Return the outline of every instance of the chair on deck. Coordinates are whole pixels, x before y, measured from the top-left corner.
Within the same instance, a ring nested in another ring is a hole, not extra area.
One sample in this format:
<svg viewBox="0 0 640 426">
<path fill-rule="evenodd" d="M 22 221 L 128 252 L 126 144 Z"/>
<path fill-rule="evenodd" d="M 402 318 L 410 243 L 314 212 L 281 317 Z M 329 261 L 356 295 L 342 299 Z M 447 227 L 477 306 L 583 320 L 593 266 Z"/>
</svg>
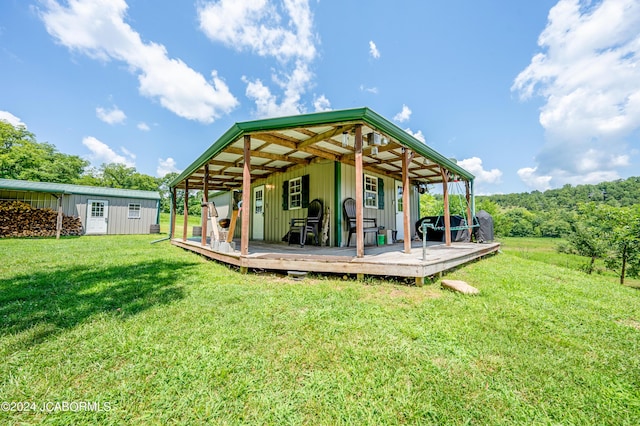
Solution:
<svg viewBox="0 0 640 426">
<path fill-rule="evenodd" d="M 356 203 L 355 199 L 351 198 L 346 198 L 343 203 L 343 208 L 345 216 L 346 223 L 348 227 L 348 231 L 349 235 L 348 239 L 347 246 L 350 246 L 350 240 L 352 234 L 356 233 Z M 374 233 L 377 246 L 378 244 L 377 234 L 379 230 L 377 224 L 377 220 L 374 218 L 363 218 L 363 229 L 364 233 Z"/>
<path fill-rule="evenodd" d="M 288 244 L 291 245 L 291 234 L 299 234 L 300 248 L 305 246 L 307 233 L 312 233 L 314 237 L 314 245 L 320 245 L 320 235 L 321 231 L 323 214 L 324 210 L 322 201 L 318 199 L 315 199 L 310 202 L 306 218 L 295 218 L 291 219 L 289 232 L 288 235 Z"/>
</svg>

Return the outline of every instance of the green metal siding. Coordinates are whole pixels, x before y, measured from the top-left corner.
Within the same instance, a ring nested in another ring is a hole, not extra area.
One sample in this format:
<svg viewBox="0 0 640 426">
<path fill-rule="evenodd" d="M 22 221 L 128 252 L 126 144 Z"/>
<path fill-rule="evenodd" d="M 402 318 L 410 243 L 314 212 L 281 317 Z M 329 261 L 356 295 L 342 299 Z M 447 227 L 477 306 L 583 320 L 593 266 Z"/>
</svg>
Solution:
<svg viewBox="0 0 640 426">
<path fill-rule="evenodd" d="M 261 180 L 252 184 L 252 191 L 256 186 L 265 185 L 265 211 L 264 218 L 265 222 L 264 231 L 265 241 L 279 242 L 289 229 L 290 218 L 306 218 L 307 208 L 302 208 L 284 211 L 282 207 L 282 187 L 284 181 L 296 178 L 308 174 L 310 178 L 309 185 L 309 200 L 320 199 L 325 207 L 325 213 L 328 206 L 330 220 L 329 241 L 330 245 L 335 244 L 332 230 L 335 212 L 334 183 L 334 162 L 326 160 L 314 163 L 289 172 L 272 174 L 267 180 Z"/>
</svg>

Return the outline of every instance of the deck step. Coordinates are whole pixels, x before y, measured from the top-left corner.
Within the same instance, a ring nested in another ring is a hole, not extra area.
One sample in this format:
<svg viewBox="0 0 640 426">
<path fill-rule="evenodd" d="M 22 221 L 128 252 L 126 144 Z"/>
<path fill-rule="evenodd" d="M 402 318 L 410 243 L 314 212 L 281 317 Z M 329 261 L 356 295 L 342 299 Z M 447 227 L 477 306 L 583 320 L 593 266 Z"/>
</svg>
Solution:
<svg viewBox="0 0 640 426">
<path fill-rule="evenodd" d="M 472 295 L 477 295 L 481 292 L 476 288 L 463 281 L 455 280 L 448 280 L 446 279 L 441 281 L 442 286 L 451 290 L 459 292 L 463 294 Z"/>
</svg>

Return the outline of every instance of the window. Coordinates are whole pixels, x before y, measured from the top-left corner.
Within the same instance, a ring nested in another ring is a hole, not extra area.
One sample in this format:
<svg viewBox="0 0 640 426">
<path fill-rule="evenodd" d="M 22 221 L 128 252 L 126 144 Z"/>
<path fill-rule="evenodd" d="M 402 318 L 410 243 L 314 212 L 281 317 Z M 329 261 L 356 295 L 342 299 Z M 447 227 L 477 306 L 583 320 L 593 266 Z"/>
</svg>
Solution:
<svg viewBox="0 0 640 426">
<path fill-rule="evenodd" d="M 378 179 L 375 177 L 369 175 L 365 175 L 364 189 L 365 207 L 378 209 Z"/>
<path fill-rule="evenodd" d="M 91 217 L 95 218 L 104 217 L 104 203 L 102 202 L 92 202 L 91 207 Z"/>
<path fill-rule="evenodd" d="M 141 205 L 139 204 L 129 204 L 128 211 L 128 218 L 133 219 L 139 219 L 141 216 Z"/>
<path fill-rule="evenodd" d="M 289 181 L 289 209 L 297 209 L 302 207 L 302 179 L 300 176 L 299 178 L 293 179 Z"/>
</svg>

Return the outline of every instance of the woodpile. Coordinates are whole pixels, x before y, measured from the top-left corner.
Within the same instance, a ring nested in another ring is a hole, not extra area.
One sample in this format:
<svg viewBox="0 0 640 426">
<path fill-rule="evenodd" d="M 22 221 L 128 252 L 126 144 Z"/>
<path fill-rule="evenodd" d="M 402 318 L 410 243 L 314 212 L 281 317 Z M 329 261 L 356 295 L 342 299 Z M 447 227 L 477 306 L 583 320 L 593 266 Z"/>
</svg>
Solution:
<svg viewBox="0 0 640 426">
<path fill-rule="evenodd" d="M 58 215 L 57 211 L 47 208 L 38 209 L 33 207 L 27 203 L 19 201 L 0 201 L 0 237 L 47 237 L 56 236 L 56 227 Z M 63 215 L 61 235 L 65 236 L 76 235 L 82 235 L 83 231 L 80 219 L 76 217 Z"/>
</svg>

